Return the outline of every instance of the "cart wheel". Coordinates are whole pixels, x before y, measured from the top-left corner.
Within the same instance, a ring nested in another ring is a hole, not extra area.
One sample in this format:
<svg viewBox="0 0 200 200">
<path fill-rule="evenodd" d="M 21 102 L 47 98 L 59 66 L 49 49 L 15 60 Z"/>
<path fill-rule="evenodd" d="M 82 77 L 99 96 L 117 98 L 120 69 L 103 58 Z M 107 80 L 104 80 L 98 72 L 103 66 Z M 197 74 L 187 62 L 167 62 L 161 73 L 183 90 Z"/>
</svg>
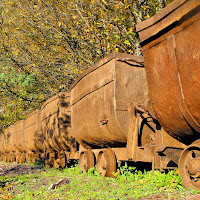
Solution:
<svg viewBox="0 0 200 200">
<path fill-rule="evenodd" d="M 53 167 L 55 158 L 55 152 L 51 152 L 50 154 L 49 152 L 49 161 L 51 166 Z"/>
<path fill-rule="evenodd" d="M 14 152 L 13 154 L 13 162 L 17 161 L 16 160 L 16 156 Z"/>
<path fill-rule="evenodd" d="M 186 148 L 182 153 L 180 157 L 178 166 L 179 168 L 179 173 L 183 178 L 182 182 L 185 187 L 187 188 L 191 188 L 199 190 L 200 188 L 200 142 L 195 142 Z"/>
<path fill-rule="evenodd" d="M 61 168 L 65 168 L 66 166 L 66 160 L 67 162 L 66 156 L 64 151 L 60 151 L 58 154 L 59 162 L 59 167 Z"/>
<path fill-rule="evenodd" d="M 4 158 L 7 163 L 8 156 L 7 152 L 5 155 L 5 158 Z"/>
<path fill-rule="evenodd" d="M 11 153 L 11 162 L 14 162 L 15 161 L 15 157 L 14 153 Z"/>
<path fill-rule="evenodd" d="M 8 155 L 7 162 L 11 162 L 11 157 L 10 152 Z"/>
<path fill-rule="evenodd" d="M 79 159 L 79 168 L 84 172 L 88 172 L 89 169 L 93 167 L 94 167 L 95 159 L 94 152 L 93 154 L 92 150 L 88 149 L 86 151 L 82 151 L 80 154 Z"/>
<path fill-rule="evenodd" d="M 53 168 L 58 169 L 59 167 L 59 163 L 60 163 L 59 159 L 54 159 L 54 161 Z"/>
<path fill-rule="evenodd" d="M 36 160 L 40 159 L 39 158 L 39 153 L 37 152 L 35 153 L 33 153 L 32 158 L 32 163 L 36 163 Z"/>
<path fill-rule="evenodd" d="M 33 153 L 27 153 L 26 156 L 27 163 L 32 163 L 32 161 Z"/>
<path fill-rule="evenodd" d="M 1 154 L 1 161 L 5 160 L 4 159 L 4 154 Z"/>
<path fill-rule="evenodd" d="M 48 170 L 51 166 L 50 165 L 49 158 L 46 158 L 45 161 L 45 166 Z"/>
<path fill-rule="evenodd" d="M 20 158 L 20 163 L 25 163 L 25 153 L 23 153 L 25 152 L 21 153 Z"/>
<path fill-rule="evenodd" d="M 105 149 L 107 150 L 103 150 L 99 152 L 97 159 L 97 169 L 98 173 L 102 175 L 103 176 L 109 177 L 113 177 L 113 174 L 112 173 L 116 171 L 116 159 L 115 154 L 112 149 Z"/>
<path fill-rule="evenodd" d="M 9 152 L 8 157 L 8 162 L 11 162 L 11 154 Z"/>
<path fill-rule="evenodd" d="M 14 154 L 12 153 L 10 153 L 10 162 L 14 162 Z"/>
<path fill-rule="evenodd" d="M 55 152 L 54 157 L 52 157 L 53 164 L 53 168 L 58 169 L 59 168 L 59 164 L 60 162 L 58 156 L 58 152 Z"/>
<path fill-rule="evenodd" d="M 20 153 L 17 153 L 16 156 L 16 161 L 19 165 L 20 161 Z"/>
<path fill-rule="evenodd" d="M 49 152 L 51 153 L 47 153 L 47 156 L 45 160 L 45 164 L 46 168 L 49 168 L 54 166 L 55 154 L 54 152 Z"/>
<path fill-rule="evenodd" d="M 8 153 L 7 156 L 7 162 L 10 162 L 10 153 Z"/>
<path fill-rule="evenodd" d="M 3 154 L 2 161 L 6 160 L 5 159 L 5 154 Z"/>
</svg>

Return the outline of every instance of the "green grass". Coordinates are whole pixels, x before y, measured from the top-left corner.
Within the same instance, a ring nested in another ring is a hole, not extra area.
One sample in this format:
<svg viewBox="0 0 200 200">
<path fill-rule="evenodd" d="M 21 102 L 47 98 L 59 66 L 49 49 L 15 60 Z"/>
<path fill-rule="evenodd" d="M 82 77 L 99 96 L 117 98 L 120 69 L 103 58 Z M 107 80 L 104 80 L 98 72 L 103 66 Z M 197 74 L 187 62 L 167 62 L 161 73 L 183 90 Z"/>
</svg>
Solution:
<svg viewBox="0 0 200 200">
<path fill-rule="evenodd" d="M 62 170 L 50 169 L 42 168 L 39 173 L 22 175 L 7 176 L 0 176 L 0 182 L 6 183 L 5 187 L 0 187 L 0 197 L 3 199 L 29 200 L 27 199 L 46 199 L 50 200 L 59 199 L 71 199 L 73 200 L 78 199 L 82 200 L 97 199 L 116 199 L 134 199 L 143 198 L 148 196 L 155 195 L 163 199 L 184 199 L 196 193 L 200 195 L 200 191 L 196 191 L 184 188 L 181 183 L 181 177 L 177 174 L 175 170 L 170 171 L 166 174 L 156 170 L 153 175 L 151 171 L 142 173 L 134 168 L 125 166 L 120 169 L 120 172 L 114 174 L 115 178 L 108 178 L 100 176 L 97 172 L 95 168 L 91 169 L 88 173 L 81 173 L 78 166 L 64 169 Z M 69 184 L 62 185 L 55 189 L 49 190 L 48 187 L 64 177 L 71 180 Z"/>
</svg>

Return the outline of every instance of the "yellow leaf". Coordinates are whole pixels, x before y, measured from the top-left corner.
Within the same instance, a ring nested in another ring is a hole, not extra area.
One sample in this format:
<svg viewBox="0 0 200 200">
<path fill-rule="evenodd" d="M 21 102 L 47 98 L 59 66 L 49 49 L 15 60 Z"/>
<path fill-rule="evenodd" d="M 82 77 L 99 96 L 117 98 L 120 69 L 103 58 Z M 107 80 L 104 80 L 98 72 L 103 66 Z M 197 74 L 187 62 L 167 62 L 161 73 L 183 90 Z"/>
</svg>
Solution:
<svg viewBox="0 0 200 200">
<path fill-rule="evenodd" d="M 145 183 L 144 182 L 141 178 L 138 182 L 141 184 Z"/>
<path fill-rule="evenodd" d="M 104 0 L 102 0 L 103 3 L 107 5 L 107 2 Z"/>
<path fill-rule="evenodd" d="M 128 30 L 128 33 L 132 33 L 133 32 L 133 28 L 130 28 L 129 32 Z"/>
<path fill-rule="evenodd" d="M 178 167 L 175 172 L 175 174 L 179 174 L 179 172 Z"/>
</svg>

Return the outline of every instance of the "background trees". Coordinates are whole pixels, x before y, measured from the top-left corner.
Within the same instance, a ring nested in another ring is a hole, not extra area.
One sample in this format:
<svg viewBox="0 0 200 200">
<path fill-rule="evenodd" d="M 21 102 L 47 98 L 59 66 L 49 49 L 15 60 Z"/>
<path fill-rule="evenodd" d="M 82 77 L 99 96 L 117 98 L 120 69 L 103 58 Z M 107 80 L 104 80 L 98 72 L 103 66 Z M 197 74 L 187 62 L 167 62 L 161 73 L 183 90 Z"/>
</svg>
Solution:
<svg viewBox="0 0 200 200">
<path fill-rule="evenodd" d="M 67 91 L 70 84 L 83 70 L 113 51 L 116 51 L 141 55 L 138 36 L 135 31 L 135 27 L 137 23 L 148 18 L 153 15 L 173 0 L 33 0 L 5 0 L 0 2 L 0 101 L 0 130 L 16 121 L 23 118 L 28 113 L 35 109 L 40 107 L 43 102 L 51 96 L 61 90 Z"/>
</svg>

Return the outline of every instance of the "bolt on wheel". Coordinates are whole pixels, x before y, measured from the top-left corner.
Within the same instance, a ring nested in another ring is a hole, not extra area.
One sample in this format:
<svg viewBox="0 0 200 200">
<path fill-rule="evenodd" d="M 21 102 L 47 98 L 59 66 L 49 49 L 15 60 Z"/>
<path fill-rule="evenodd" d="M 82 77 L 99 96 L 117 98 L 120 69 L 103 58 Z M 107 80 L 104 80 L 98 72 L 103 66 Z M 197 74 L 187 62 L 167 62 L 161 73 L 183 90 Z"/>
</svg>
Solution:
<svg viewBox="0 0 200 200">
<path fill-rule="evenodd" d="M 93 150 L 87 149 L 86 151 L 82 151 L 80 154 L 79 159 L 79 168 L 84 172 L 88 172 L 89 169 L 93 167 L 94 167 L 95 161 L 95 157 L 93 152 L 91 151 Z"/>
<path fill-rule="evenodd" d="M 199 190 L 200 188 L 200 146 L 198 145 L 193 144 L 191 145 L 183 151 L 180 157 L 178 166 L 179 168 L 179 173 L 183 178 L 182 182 L 185 187 L 187 188 L 191 188 Z"/>
<path fill-rule="evenodd" d="M 116 165 L 117 167 L 115 154 L 112 149 L 105 149 L 107 150 L 103 150 L 99 152 L 97 159 L 97 169 L 98 173 L 102 175 L 103 176 L 109 177 L 113 177 L 113 174 L 116 170 Z"/>
</svg>

